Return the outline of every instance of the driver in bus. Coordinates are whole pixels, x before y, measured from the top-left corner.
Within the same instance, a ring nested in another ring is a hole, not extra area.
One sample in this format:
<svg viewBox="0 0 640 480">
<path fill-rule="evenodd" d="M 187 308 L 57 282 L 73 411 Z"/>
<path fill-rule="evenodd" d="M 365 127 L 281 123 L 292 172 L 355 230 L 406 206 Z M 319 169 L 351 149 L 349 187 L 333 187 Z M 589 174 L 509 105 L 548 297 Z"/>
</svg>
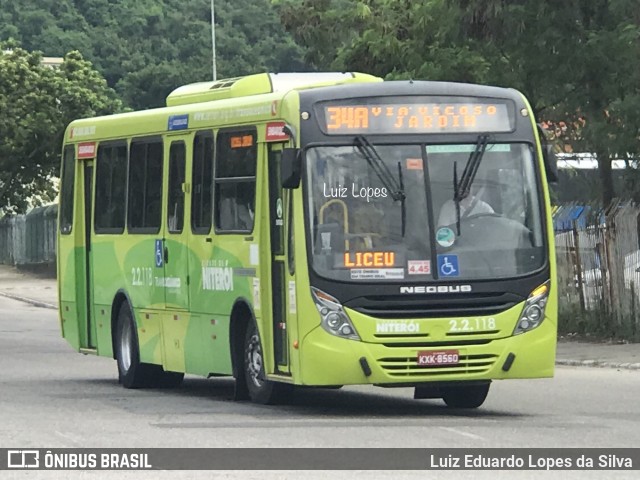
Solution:
<svg viewBox="0 0 640 480">
<path fill-rule="evenodd" d="M 485 195 L 485 188 L 481 184 L 475 185 L 473 183 L 471 193 L 459 202 L 460 210 L 460 219 L 464 219 L 474 215 L 487 214 L 491 214 L 495 213 L 493 208 L 481 198 Z M 450 199 L 445 202 L 441 208 L 438 220 L 438 227 L 447 226 L 455 224 L 457 219 L 456 210 L 456 204 L 454 200 Z"/>
</svg>

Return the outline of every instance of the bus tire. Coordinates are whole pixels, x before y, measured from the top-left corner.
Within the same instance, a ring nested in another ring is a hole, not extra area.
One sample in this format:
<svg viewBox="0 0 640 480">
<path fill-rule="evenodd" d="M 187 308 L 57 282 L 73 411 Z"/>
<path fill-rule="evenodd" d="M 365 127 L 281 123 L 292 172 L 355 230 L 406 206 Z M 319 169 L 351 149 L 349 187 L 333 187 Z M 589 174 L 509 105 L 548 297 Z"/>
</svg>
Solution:
<svg viewBox="0 0 640 480">
<path fill-rule="evenodd" d="M 486 384 L 474 385 L 464 385 L 445 387 L 441 388 L 442 397 L 447 406 L 451 408 L 458 408 L 471 409 L 480 407 L 484 403 L 489 391 L 490 383 L 484 383 Z"/>
<path fill-rule="evenodd" d="M 120 308 L 117 319 L 115 337 L 115 346 L 119 377 L 119 381 L 125 388 L 132 389 L 151 386 L 155 383 L 158 377 L 158 373 L 162 373 L 162 367 L 155 365 L 140 363 L 139 349 L 136 328 L 131 309 L 127 302 L 123 302 Z"/>
<path fill-rule="evenodd" d="M 250 399 L 255 403 L 264 404 L 276 404 L 283 403 L 290 400 L 293 394 L 293 385 L 265 380 L 265 375 L 262 349 L 259 333 L 255 322 L 251 321 L 247 328 L 245 336 L 243 361 L 244 375 Z"/>
</svg>

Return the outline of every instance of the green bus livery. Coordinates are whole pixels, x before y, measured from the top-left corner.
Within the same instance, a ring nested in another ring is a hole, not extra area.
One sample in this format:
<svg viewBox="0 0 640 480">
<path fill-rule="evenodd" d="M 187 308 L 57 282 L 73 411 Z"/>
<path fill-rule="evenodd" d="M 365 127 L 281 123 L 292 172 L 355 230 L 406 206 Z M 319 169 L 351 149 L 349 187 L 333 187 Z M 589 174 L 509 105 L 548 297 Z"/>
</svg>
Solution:
<svg viewBox="0 0 640 480">
<path fill-rule="evenodd" d="M 73 121 L 65 131 L 62 159 L 58 246 L 59 309 L 62 335 L 77 352 L 116 358 L 120 382 L 127 388 L 179 385 L 185 374 L 235 377 L 235 398 L 270 404 L 286 400 L 296 386 L 334 387 L 358 384 L 415 388 L 415 398 L 441 398 L 451 407 L 476 408 L 484 402 L 492 380 L 551 377 L 554 371 L 557 323 L 556 273 L 547 179 L 555 173 L 554 159 L 526 99 L 516 90 L 468 84 L 420 81 L 386 81 L 361 73 L 262 74 L 180 87 L 167 97 L 167 107 Z"/>
</svg>

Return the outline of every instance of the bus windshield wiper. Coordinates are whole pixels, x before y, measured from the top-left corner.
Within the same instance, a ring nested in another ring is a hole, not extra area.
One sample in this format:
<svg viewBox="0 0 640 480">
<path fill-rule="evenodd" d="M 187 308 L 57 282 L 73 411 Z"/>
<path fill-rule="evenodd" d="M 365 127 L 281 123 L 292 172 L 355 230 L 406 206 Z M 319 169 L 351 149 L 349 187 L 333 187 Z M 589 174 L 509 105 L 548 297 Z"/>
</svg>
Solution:
<svg viewBox="0 0 640 480">
<path fill-rule="evenodd" d="M 383 185 L 389 192 L 392 199 L 401 202 L 402 231 L 403 238 L 405 234 L 406 212 L 405 204 L 406 196 L 404 189 L 401 162 L 398 162 L 398 178 L 396 179 L 376 150 L 366 137 L 360 135 L 355 137 L 354 143 L 356 147 L 362 154 L 371 168 L 378 177 Z"/>
<path fill-rule="evenodd" d="M 487 146 L 489 136 L 484 134 L 478 136 L 475 146 L 468 159 L 459 182 L 457 179 L 457 162 L 454 162 L 453 183 L 454 181 L 454 198 L 456 214 L 456 225 L 458 237 L 460 234 L 460 202 L 469 196 L 471 188 Z"/>
</svg>

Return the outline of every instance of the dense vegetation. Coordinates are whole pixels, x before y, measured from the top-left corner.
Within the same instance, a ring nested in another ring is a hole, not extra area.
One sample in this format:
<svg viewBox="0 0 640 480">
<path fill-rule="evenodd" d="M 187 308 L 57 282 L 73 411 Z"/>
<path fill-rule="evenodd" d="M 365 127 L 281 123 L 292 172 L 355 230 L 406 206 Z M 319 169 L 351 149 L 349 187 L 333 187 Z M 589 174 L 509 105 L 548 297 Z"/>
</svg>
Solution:
<svg viewBox="0 0 640 480">
<path fill-rule="evenodd" d="M 604 201 L 608 203 L 615 194 L 611 171 L 611 159 L 628 159 L 630 166 L 636 166 L 640 149 L 640 13 L 637 0 L 457 0 L 433 0 L 426 2 L 402 0 L 282 0 L 282 21 L 296 39 L 307 48 L 307 60 L 320 69 L 356 69 L 392 78 L 468 81 L 509 86 L 520 89 L 532 102 L 538 118 L 546 121 L 559 142 L 567 149 L 579 152 L 592 152 L 597 156 Z M 640 200 L 640 188 L 635 188 L 636 200 Z M 635 183 L 635 175 L 630 175 L 629 180 Z"/>
<path fill-rule="evenodd" d="M 0 0 L 0 179 L 0 213 L 24 211 L 29 205 L 28 198 L 37 203 L 54 197 L 50 177 L 58 174 L 62 135 L 67 124 L 73 119 L 118 111 L 125 106 L 135 109 L 162 106 L 168 93 L 179 85 L 212 78 L 211 20 L 210 0 L 117 0 Z M 304 69 L 302 50 L 284 30 L 270 0 L 217 0 L 216 8 L 217 78 L 267 71 L 290 71 Z M 67 57 L 61 69 L 51 70 L 40 65 L 41 55 Z"/>
<path fill-rule="evenodd" d="M 216 0 L 216 25 L 218 78 L 222 78 L 263 71 L 294 71 L 303 69 L 364 71 L 385 77 L 478 82 L 516 87 L 531 100 L 538 118 L 544 121 L 565 151 L 592 152 L 598 157 L 602 196 L 606 203 L 616 194 L 610 168 L 612 158 L 625 159 L 634 168 L 640 151 L 640 14 L 636 0 L 431 0 L 425 2 L 406 0 Z M 212 78 L 210 0 L 20 0 L 0 0 L 0 40 L 16 39 L 26 51 L 40 51 L 49 56 L 60 56 L 77 49 L 108 82 L 125 106 L 136 109 L 163 105 L 166 94 L 178 85 Z M 636 167 L 625 174 L 628 189 L 640 201 L 640 176 Z M 0 90 L 0 103 L 16 96 L 18 90 Z M 17 157 L 24 166 L 36 157 Z M 8 162 L 4 148 L 0 153 L 0 162 Z M 4 129 L 0 134 L 0 141 L 12 133 Z M 45 154 L 57 156 L 57 148 Z M 56 129 L 64 128 L 57 118 Z M 15 85 L 16 79 L 5 79 Z"/>
<path fill-rule="evenodd" d="M 122 109 L 122 103 L 98 72 L 76 51 L 68 54 L 59 70 L 42 66 L 40 54 L 26 51 L 10 43 L 0 43 L 0 135 L 0 213 L 24 211 L 29 205 L 29 199 L 53 200 L 55 192 L 50 178 L 58 174 L 60 162 L 60 152 L 65 126 L 74 119 L 116 112 Z"/>
<path fill-rule="evenodd" d="M 21 42 L 22 46 L 29 51 L 38 50 L 49 56 L 62 56 L 73 50 L 79 50 L 105 77 L 109 85 L 117 91 L 125 104 L 135 109 L 163 105 L 166 95 L 175 87 L 183 84 L 212 78 L 211 21 L 210 0 L 117 0 L 0 0 L 0 41 L 12 38 Z M 216 5 L 216 42 L 218 78 L 222 78 L 264 71 L 290 71 L 303 69 L 301 50 L 284 30 L 270 0 L 217 0 Z"/>
</svg>

